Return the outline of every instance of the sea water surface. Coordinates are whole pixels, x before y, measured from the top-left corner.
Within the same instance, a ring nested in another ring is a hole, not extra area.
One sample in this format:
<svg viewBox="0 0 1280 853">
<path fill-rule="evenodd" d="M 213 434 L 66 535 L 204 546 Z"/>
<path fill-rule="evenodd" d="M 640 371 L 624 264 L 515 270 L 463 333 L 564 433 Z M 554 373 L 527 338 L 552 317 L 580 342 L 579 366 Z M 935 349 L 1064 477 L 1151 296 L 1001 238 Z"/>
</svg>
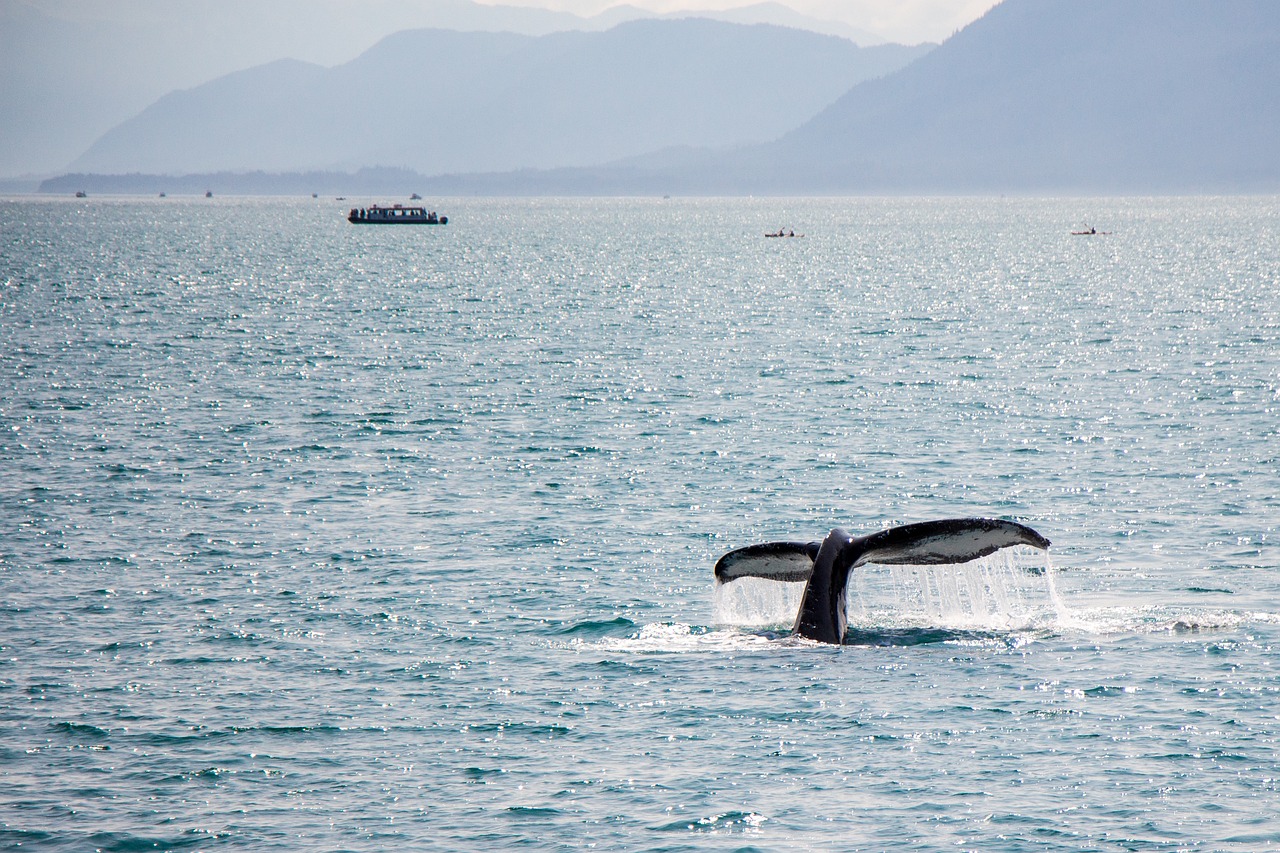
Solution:
<svg viewBox="0 0 1280 853">
<path fill-rule="evenodd" d="M 13 199 L 0 201 L 0 847 L 41 850 L 989 850 L 1012 851 L 1255 850 L 1280 847 L 1280 573 L 1280 199 L 433 199 L 447 227 L 350 227 L 345 208 L 387 199 Z M 788 637 L 799 591 L 759 580 L 715 590 L 711 570 L 720 553 L 747 544 L 972 514 L 1020 520 L 1054 540 L 1049 556 L 1007 552 L 966 567 L 869 567 L 851 583 L 849 642 L 833 648 Z"/>
</svg>

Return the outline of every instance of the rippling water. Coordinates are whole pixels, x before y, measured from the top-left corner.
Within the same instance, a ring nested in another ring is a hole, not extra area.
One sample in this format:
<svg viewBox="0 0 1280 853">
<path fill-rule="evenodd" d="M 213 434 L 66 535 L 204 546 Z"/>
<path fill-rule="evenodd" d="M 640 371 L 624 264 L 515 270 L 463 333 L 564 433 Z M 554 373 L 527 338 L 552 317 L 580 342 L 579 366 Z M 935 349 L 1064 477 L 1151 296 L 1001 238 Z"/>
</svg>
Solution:
<svg viewBox="0 0 1280 853">
<path fill-rule="evenodd" d="M 11 200 L 0 206 L 0 840 L 25 849 L 421 849 L 885 850 L 1251 850 L 1280 846 L 1277 521 L 1280 516 L 1280 199 L 1116 200 L 447 200 L 445 228 L 351 228 L 341 202 L 304 200 Z M 870 569 L 854 579 L 847 646 L 823 647 L 786 636 L 799 593 L 761 580 L 713 591 L 711 565 L 734 546 L 959 515 L 993 515 L 1027 522 L 1052 539 L 1051 568 Z M 804 238 L 763 239 L 781 226 Z M 1088 223 L 1109 234 L 1071 237 Z"/>
</svg>

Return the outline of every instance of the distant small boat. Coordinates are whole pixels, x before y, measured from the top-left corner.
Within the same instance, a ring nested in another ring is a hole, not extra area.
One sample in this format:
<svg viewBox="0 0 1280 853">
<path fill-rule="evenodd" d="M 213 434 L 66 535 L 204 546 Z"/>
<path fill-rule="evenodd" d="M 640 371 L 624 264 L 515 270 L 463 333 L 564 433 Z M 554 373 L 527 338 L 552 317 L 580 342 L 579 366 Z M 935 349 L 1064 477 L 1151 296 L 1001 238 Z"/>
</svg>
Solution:
<svg viewBox="0 0 1280 853">
<path fill-rule="evenodd" d="M 347 218 L 352 224 L 410 224 L 443 225 L 448 223 L 448 216 L 438 216 L 435 211 L 428 212 L 424 207 L 407 207 L 397 204 L 392 207 L 380 207 L 376 205 L 366 208 L 352 208 Z"/>
<path fill-rule="evenodd" d="M 164 198 L 166 197 L 166 193 L 162 191 L 162 192 L 159 193 L 159 198 Z"/>
<path fill-rule="evenodd" d="M 1070 233 L 1074 236 L 1108 235 L 1112 232 L 1101 232 L 1092 227 L 1087 230 L 1079 231 L 1073 231 Z"/>
<path fill-rule="evenodd" d="M 422 196 L 415 192 L 411 194 L 410 199 L 411 200 L 421 200 Z"/>
<path fill-rule="evenodd" d="M 87 198 L 87 192 L 80 190 L 75 193 L 75 198 Z"/>
<path fill-rule="evenodd" d="M 205 196 L 205 198 L 213 198 L 213 193 L 210 191 L 206 191 Z"/>
<path fill-rule="evenodd" d="M 789 237 L 793 238 L 806 236 L 803 234 L 797 234 L 792 230 L 780 230 L 776 232 L 768 232 L 763 236 L 771 238 Z"/>
</svg>

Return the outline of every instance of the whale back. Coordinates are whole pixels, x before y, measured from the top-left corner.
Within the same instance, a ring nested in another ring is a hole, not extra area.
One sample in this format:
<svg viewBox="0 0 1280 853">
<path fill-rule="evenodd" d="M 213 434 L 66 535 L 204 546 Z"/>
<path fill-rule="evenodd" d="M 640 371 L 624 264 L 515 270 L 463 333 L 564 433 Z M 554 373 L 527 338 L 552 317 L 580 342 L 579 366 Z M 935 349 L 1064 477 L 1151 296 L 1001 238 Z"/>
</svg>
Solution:
<svg viewBox="0 0 1280 853">
<path fill-rule="evenodd" d="M 820 546 L 818 542 L 801 543 L 795 542 L 772 542 L 748 546 L 731 551 L 722 556 L 715 565 L 715 576 L 718 583 L 726 583 L 745 577 L 757 577 L 776 581 L 797 582 L 808 581 L 813 572 L 813 564 Z"/>
</svg>

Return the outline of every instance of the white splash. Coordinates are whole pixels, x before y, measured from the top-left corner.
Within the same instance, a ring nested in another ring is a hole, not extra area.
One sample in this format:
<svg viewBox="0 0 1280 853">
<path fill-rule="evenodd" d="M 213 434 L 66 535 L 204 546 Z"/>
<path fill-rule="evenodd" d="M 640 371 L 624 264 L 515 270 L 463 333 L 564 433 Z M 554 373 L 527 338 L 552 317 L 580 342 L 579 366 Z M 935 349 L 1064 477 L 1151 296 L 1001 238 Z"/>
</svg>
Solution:
<svg viewBox="0 0 1280 853">
<path fill-rule="evenodd" d="M 745 651 L 769 647 L 773 641 L 768 637 L 731 629 L 723 630 L 707 630 L 680 623 L 660 623 L 642 626 L 636 634 L 628 637 L 612 637 L 589 641 L 575 640 L 566 645 L 569 649 L 634 653 L 695 652 L 701 651 L 732 652 Z"/>
</svg>

